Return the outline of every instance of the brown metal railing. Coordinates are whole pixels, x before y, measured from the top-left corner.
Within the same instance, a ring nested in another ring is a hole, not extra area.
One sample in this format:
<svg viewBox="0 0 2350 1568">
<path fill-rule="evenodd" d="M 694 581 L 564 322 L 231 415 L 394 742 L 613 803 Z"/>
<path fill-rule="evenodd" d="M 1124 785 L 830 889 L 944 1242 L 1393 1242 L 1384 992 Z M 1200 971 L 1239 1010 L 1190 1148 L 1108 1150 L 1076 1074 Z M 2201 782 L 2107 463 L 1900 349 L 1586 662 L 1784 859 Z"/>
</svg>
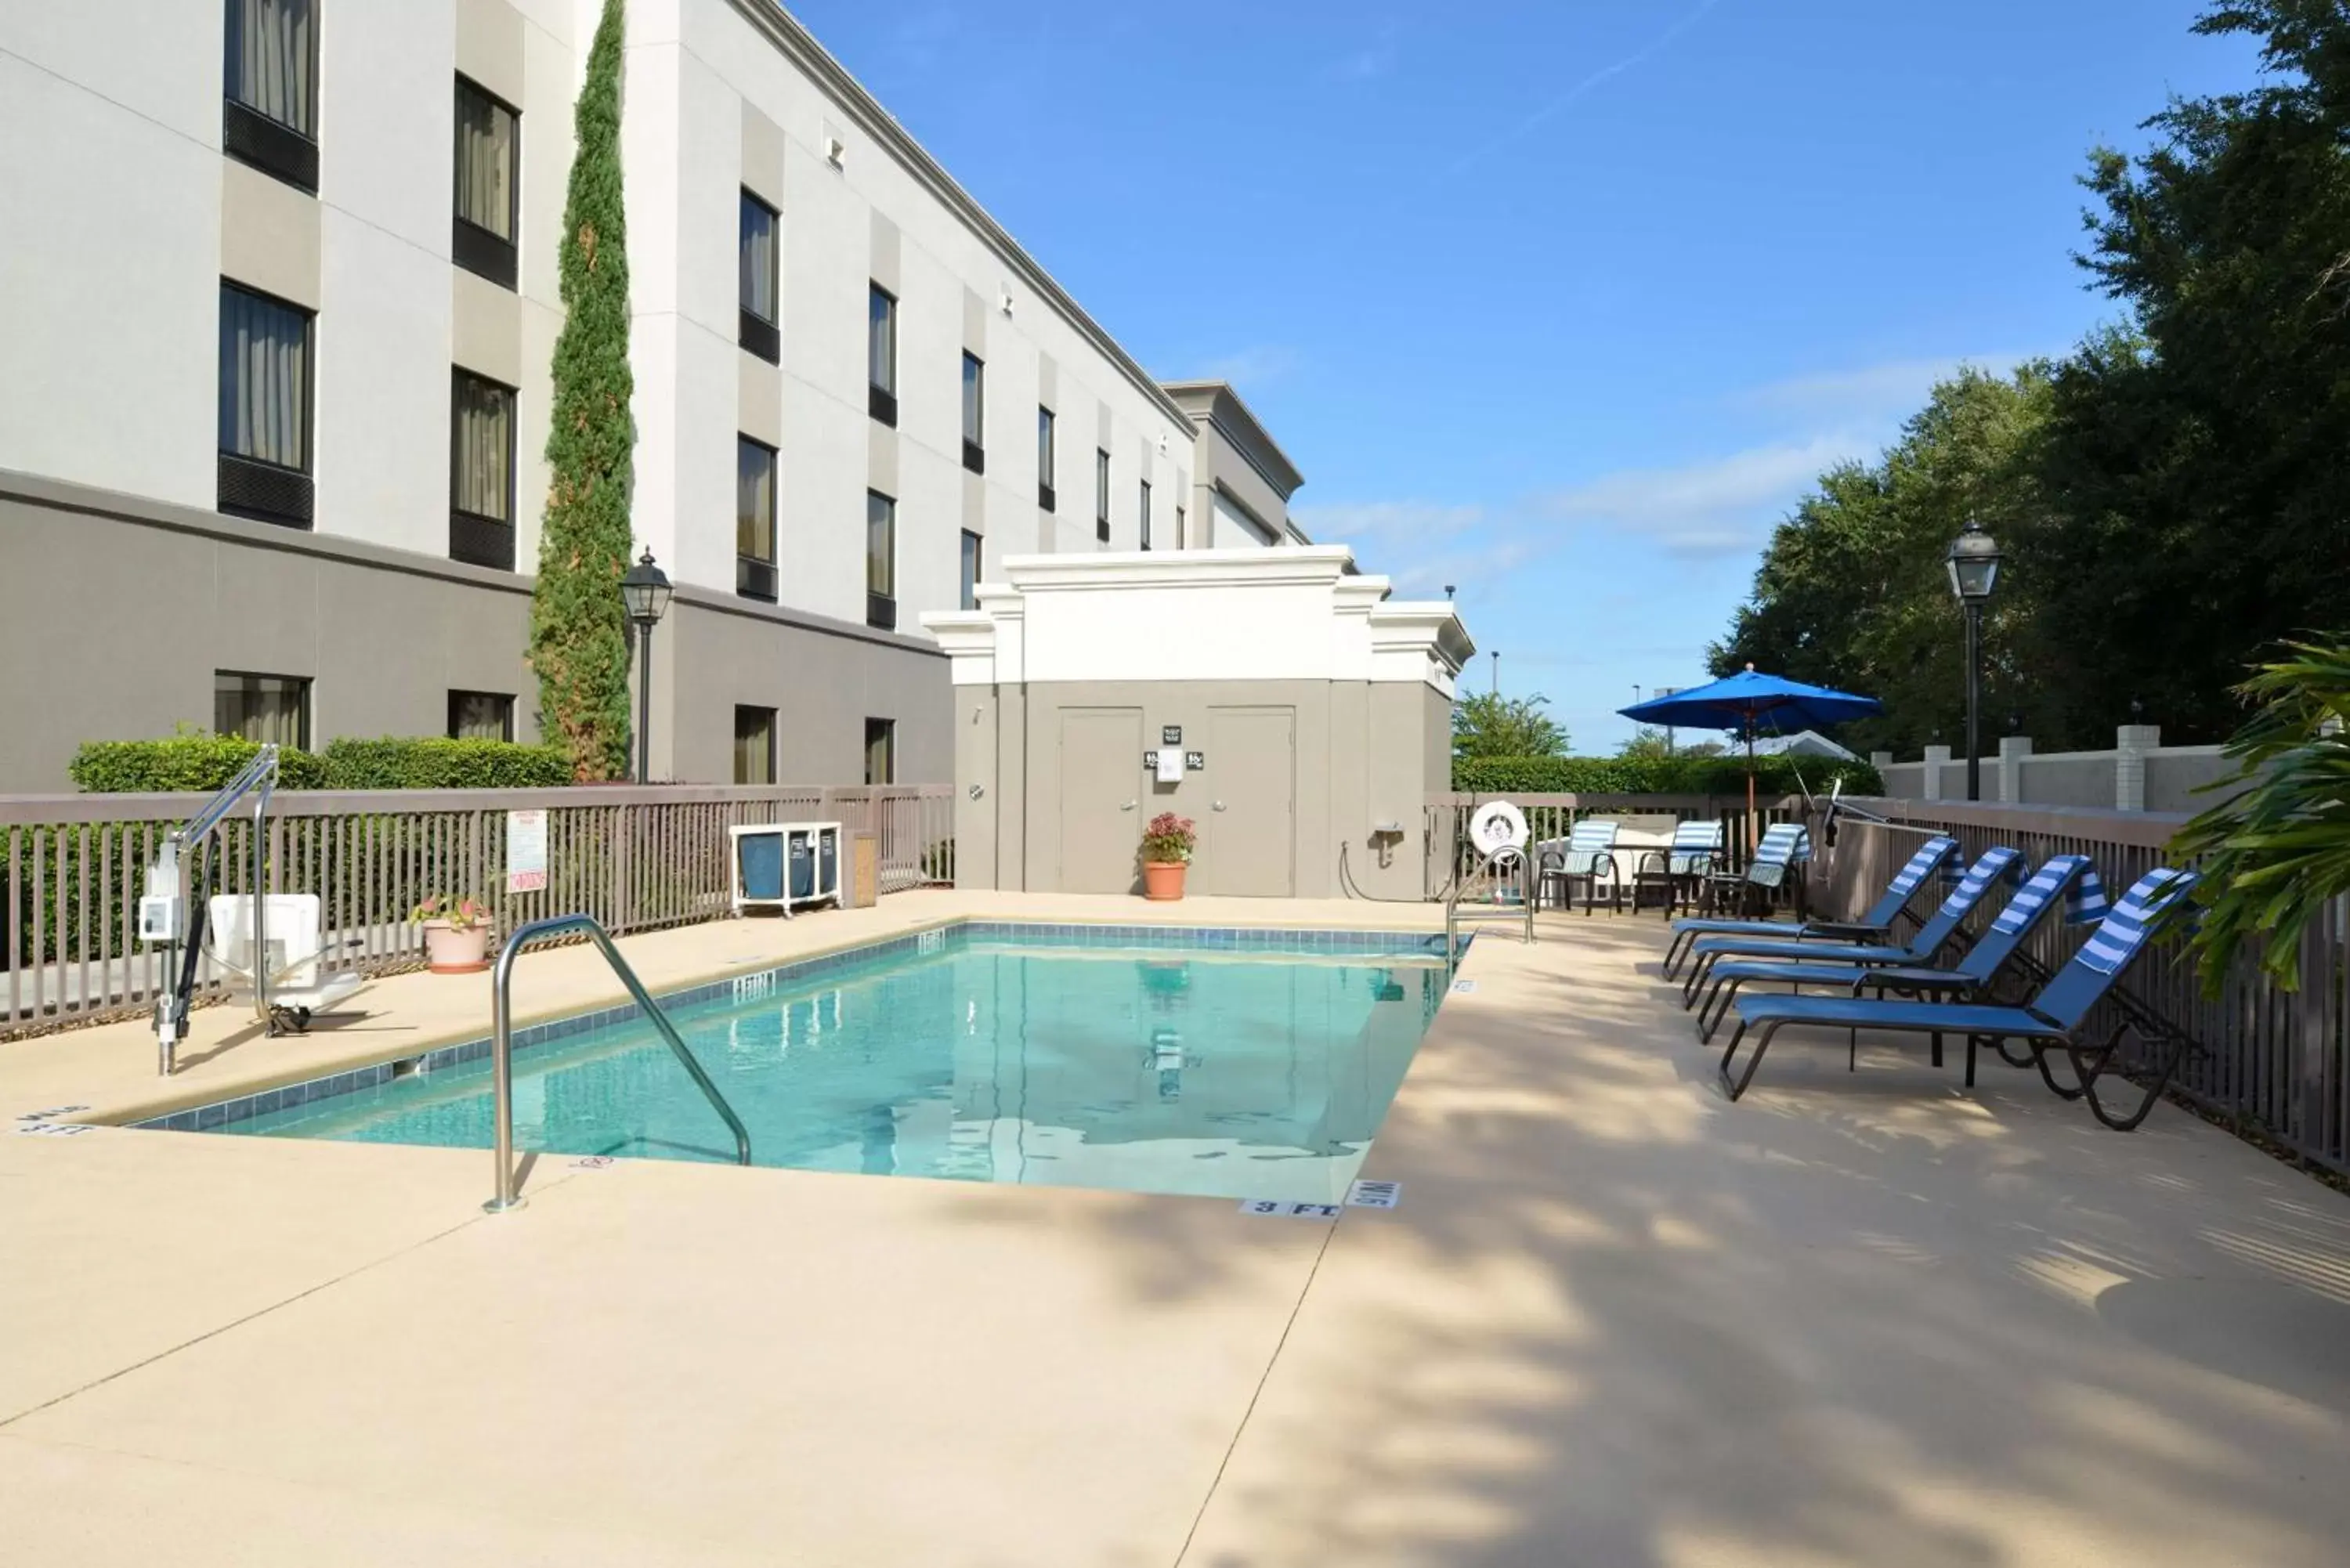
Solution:
<svg viewBox="0 0 2350 1568">
<path fill-rule="evenodd" d="M 1424 897 L 1440 902 L 1454 881 L 1473 867 L 1479 857 L 1469 840 L 1468 826 L 1477 807 L 1493 800 L 1508 800 L 1525 815 L 1533 842 L 1566 838 L 1576 822 L 1586 819 L 1643 815 L 1721 821 L 1724 829 L 1725 870 L 1744 867 L 1750 848 L 1744 795 L 1464 793 L 1430 794 L 1426 807 Z M 1806 805 L 1801 796 L 1757 801 L 1757 834 L 1777 822 L 1802 819 Z M 1622 867 L 1627 877 L 1634 868 L 1629 854 Z"/>
<path fill-rule="evenodd" d="M 2301 992 L 2285 993 L 2259 971 L 2257 952 L 2241 954 L 2217 1000 L 2204 997 L 2191 961 L 2175 941 L 2142 955 L 2121 981 L 2129 998 L 2195 1044 L 2172 1082 L 2189 1098 L 2320 1167 L 2350 1172 L 2350 912 L 2336 899 L 2303 940 Z M 2060 852 L 2087 854 L 2115 898 L 2147 869 L 2170 862 L 2165 846 L 2187 817 L 2175 814 L 1977 804 L 1870 800 L 1859 804 L 1889 820 L 1883 826 L 1843 819 L 1834 846 L 1815 855 L 1813 867 L 1814 907 L 1848 919 L 1874 898 L 1927 831 L 1957 836 L 1969 858 L 1997 844 L 2020 847 L 2034 864 Z M 2085 932 L 2053 919 L 2041 923 L 2024 951 L 2043 971 L 2062 966 Z M 2093 1035 L 2118 1020 L 2092 1018 Z"/>
<path fill-rule="evenodd" d="M 586 913 L 616 935 L 715 919 L 729 911 L 728 826 L 790 820 L 839 820 L 846 834 L 875 833 L 881 892 L 953 883 L 953 797 L 951 786 L 815 787 L 667 785 L 504 791 L 291 792 L 273 797 L 264 848 L 271 891 L 318 893 L 328 938 L 351 967 L 377 974 L 421 962 L 421 930 L 408 917 L 432 893 L 473 897 L 487 905 L 499 931 L 549 915 Z M 145 871 L 167 833 L 204 803 L 200 794 L 81 794 L 0 797 L 0 1039 L 59 1023 L 141 1012 L 166 984 L 162 952 L 136 940 L 136 909 Z M 546 811 L 547 887 L 535 892 L 508 890 L 505 813 L 528 808 Z M 232 820 L 215 834 L 218 892 L 250 891 L 252 824 Z"/>
</svg>

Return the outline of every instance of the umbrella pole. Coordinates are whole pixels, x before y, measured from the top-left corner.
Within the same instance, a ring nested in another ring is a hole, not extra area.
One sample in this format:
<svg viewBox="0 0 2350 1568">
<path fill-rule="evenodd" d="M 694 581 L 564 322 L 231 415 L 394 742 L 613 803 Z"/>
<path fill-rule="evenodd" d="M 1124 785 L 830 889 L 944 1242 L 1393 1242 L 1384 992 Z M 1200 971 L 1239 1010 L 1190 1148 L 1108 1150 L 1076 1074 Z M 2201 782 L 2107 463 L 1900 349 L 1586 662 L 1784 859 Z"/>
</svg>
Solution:
<svg viewBox="0 0 2350 1568">
<path fill-rule="evenodd" d="M 1746 827 L 1750 860 L 1758 844 L 1754 748 L 1752 719 L 1750 713 L 1745 725 L 1748 767 Z"/>
</svg>

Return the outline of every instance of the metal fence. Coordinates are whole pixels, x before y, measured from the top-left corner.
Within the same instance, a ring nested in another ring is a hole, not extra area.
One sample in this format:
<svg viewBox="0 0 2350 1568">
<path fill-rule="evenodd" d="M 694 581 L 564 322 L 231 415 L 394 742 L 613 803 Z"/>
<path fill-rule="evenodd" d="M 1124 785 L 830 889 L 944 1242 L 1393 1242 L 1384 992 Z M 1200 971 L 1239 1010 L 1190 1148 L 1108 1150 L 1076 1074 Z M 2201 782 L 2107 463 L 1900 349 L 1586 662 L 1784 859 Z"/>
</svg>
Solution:
<svg viewBox="0 0 2350 1568">
<path fill-rule="evenodd" d="M 2121 983 L 2133 999 L 2196 1044 L 2172 1082 L 2189 1098 L 2320 1167 L 2350 1172 L 2350 913 L 2338 899 L 2311 926 L 2302 954 L 2302 990 L 2285 993 L 2257 968 L 2257 953 L 2241 954 L 2217 999 L 2204 997 L 2190 958 L 2177 942 L 2158 946 L 2139 958 Z M 1883 826 L 1844 819 L 1834 846 L 1814 856 L 1814 905 L 1848 918 L 1873 900 L 1925 832 L 1957 836 L 1970 858 L 1996 844 L 2020 847 L 2035 864 L 2059 852 L 2089 855 L 2113 896 L 2166 858 L 2167 842 L 2187 818 L 2179 814 L 1877 800 L 1865 804 L 1890 820 Z M 2064 962 L 2085 933 L 2052 919 L 2042 923 L 2025 951 L 2051 971 Z M 2090 1021 L 2099 1030 L 2116 1022 L 2111 1016 Z"/>
<path fill-rule="evenodd" d="M 1441 793 L 1427 797 L 1425 830 L 1424 897 L 1440 901 L 1454 880 L 1473 868 L 1478 857 L 1469 840 L 1469 824 L 1478 807 L 1493 800 L 1508 800 L 1525 815 L 1533 842 L 1566 838 L 1575 823 L 1586 818 L 1670 817 L 1676 822 L 1692 819 L 1715 820 L 1723 824 L 1728 868 L 1744 866 L 1749 847 L 1745 796 L 1692 794 Z M 1759 799 L 1756 807 L 1757 834 L 1777 822 L 1801 819 L 1807 806 L 1801 796 Z"/>
<path fill-rule="evenodd" d="M 487 905 L 499 931 L 547 914 L 588 913 L 616 934 L 709 920 L 729 912 L 728 826 L 798 820 L 840 821 L 845 834 L 875 834 L 881 892 L 953 882 L 952 792 L 949 785 L 817 788 L 671 785 L 504 791 L 298 792 L 275 795 L 265 828 L 268 891 L 317 893 L 328 940 L 354 968 L 379 974 L 421 963 L 421 933 L 409 913 L 432 893 L 471 897 Z M 0 886 L 5 886 L 5 975 L 0 975 L 0 1037 L 145 1009 L 164 983 L 162 953 L 136 941 L 136 909 L 147 867 L 170 830 L 203 804 L 203 795 L 0 795 Z M 528 808 L 546 811 L 546 888 L 521 893 L 508 889 L 506 813 Z M 252 821 L 235 816 L 222 825 L 213 848 L 219 892 L 250 891 Z M 850 845 L 844 843 L 842 877 L 851 876 Z"/>
</svg>

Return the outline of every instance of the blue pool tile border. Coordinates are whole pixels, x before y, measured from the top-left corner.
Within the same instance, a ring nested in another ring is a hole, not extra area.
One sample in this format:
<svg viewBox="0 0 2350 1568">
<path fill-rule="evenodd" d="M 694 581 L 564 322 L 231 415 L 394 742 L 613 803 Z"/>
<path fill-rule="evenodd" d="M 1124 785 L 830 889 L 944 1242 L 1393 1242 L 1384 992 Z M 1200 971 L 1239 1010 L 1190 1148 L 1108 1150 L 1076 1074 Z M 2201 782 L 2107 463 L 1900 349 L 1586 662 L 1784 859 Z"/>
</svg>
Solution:
<svg viewBox="0 0 2350 1568">
<path fill-rule="evenodd" d="M 669 1009 L 743 997 L 745 986 L 780 987 L 910 954 L 938 955 L 983 943 L 1019 947 L 1264 953 L 1268 955 L 1443 958 L 1443 934 L 1420 931 L 1058 923 L 979 919 L 959 921 L 663 993 L 657 1000 Z M 492 1044 L 487 1037 L 128 1124 L 134 1129 L 213 1132 L 263 1116 L 348 1095 L 390 1082 L 402 1063 L 426 1074 L 489 1057 Z M 633 1002 L 517 1029 L 513 1035 L 515 1054 L 591 1031 L 634 1021 L 642 1012 Z"/>
</svg>

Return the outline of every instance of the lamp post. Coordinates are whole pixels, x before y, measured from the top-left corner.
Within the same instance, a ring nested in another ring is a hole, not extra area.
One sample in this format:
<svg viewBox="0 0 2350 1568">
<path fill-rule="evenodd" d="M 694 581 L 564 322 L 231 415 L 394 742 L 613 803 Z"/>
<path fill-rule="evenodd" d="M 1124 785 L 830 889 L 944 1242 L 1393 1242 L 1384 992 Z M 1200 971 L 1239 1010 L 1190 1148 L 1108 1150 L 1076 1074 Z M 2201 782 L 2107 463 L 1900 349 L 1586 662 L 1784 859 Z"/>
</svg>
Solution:
<svg viewBox="0 0 2350 1568">
<path fill-rule="evenodd" d="M 1981 800 L 1979 740 L 1981 613 L 1995 587 L 2001 557 L 1994 540 L 1972 519 L 1951 544 L 1946 560 L 1951 588 L 1964 608 L 1967 697 L 1967 798 L 1970 803 Z"/>
<path fill-rule="evenodd" d="M 671 585 L 648 548 L 621 578 L 621 591 L 628 617 L 637 628 L 639 650 L 639 703 L 637 784 L 650 783 L 650 698 L 651 671 L 650 639 L 653 628 L 663 617 L 672 594 Z"/>
<path fill-rule="evenodd" d="M 1492 675 L 1491 691 L 1493 695 L 1498 696 L 1498 663 L 1501 652 L 1495 649 L 1492 653 Z"/>
</svg>

